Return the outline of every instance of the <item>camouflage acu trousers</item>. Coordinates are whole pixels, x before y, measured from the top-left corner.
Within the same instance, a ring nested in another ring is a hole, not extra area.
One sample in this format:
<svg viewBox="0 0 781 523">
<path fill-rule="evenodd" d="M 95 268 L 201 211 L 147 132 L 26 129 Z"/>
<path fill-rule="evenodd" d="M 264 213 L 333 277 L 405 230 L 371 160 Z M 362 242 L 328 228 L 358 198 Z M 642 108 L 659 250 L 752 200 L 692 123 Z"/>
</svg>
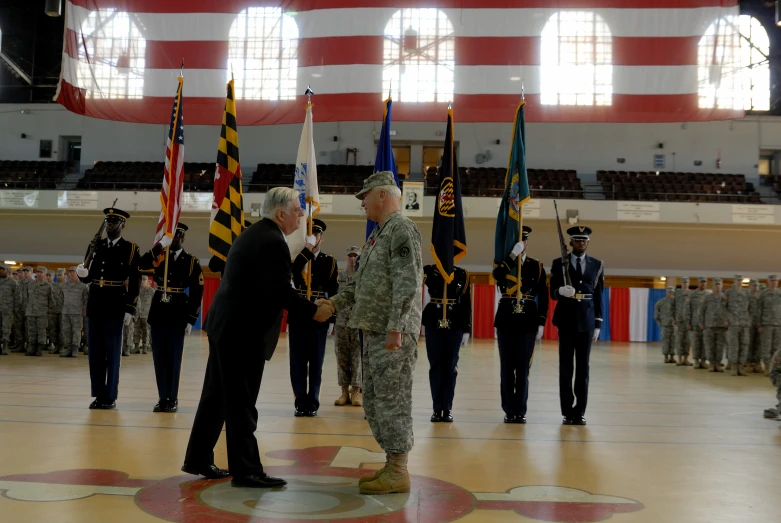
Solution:
<svg viewBox="0 0 781 523">
<path fill-rule="evenodd" d="M 734 364 L 736 363 L 743 364 L 747 361 L 749 349 L 750 333 L 749 334 L 750 327 L 742 326 L 729 326 L 727 335 L 728 351 L 728 360 Z"/>
<path fill-rule="evenodd" d="M 136 349 L 140 352 L 143 348 L 148 350 L 150 348 L 149 325 L 146 318 L 136 317 L 134 321 L 134 333 L 133 342 Z"/>
<path fill-rule="evenodd" d="M 692 358 L 695 360 L 705 360 L 706 358 L 703 342 L 703 332 L 698 329 L 699 328 L 695 328 L 689 332 L 689 340 L 691 345 L 692 351 Z"/>
<path fill-rule="evenodd" d="M 777 408 L 781 410 L 781 348 L 774 355 L 771 361 L 771 364 L 769 372 L 769 377 L 776 390 Z"/>
<path fill-rule="evenodd" d="M 13 333 L 15 345 L 19 347 L 23 347 L 26 341 L 27 337 L 27 328 L 26 319 L 25 315 L 21 312 L 15 312 L 14 314 Z"/>
<path fill-rule="evenodd" d="M 749 327 L 750 331 L 749 349 L 748 351 L 747 362 L 752 363 L 760 363 L 761 346 L 760 337 L 758 330 L 756 326 Z"/>
<path fill-rule="evenodd" d="M 56 348 L 62 348 L 61 325 L 61 314 L 49 314 L 48 316 L 47 335 L 50 343 L 54 344 Z"/>
<path fill-rule="evenodd" d="M 764 332 L 760 334 L 761 344 L 761 359 L 766 365 L 769 364 L 771 356 L 781 349 L 781 326 L 767 325 L 763 325 L 763 330 Z"/>
<path fill-rule="evenodd" d="M 661 336 L 662 352 L 664 356 L 670 355 L 674 355 L 675 353 L 673 345 L 674 337 L 674 331 L 675 327 L 671 326 L 661 326 Z"/>
<path fill-rule="evenodd" d="M 14 320 L 14 316 L 13 312 L 4 312 L 0 311 L 0 341 L 7 344 L 10 342 L 10 338 L 12 329 L 12 325 Z"/>
<path fill-rule="evenodd" d="M 727 328 L 717 327 L 713 328 L 707 327 L 703 334 L 703 339 L 707 360 L 712 364 L 721 362 L 727 346 L 726 336 L 727 332 Z"/>
<path fill-rule="evenodd" d="M 335 348 L 338 377 L 338 385 L 342 387 L 348 386 L 361 388 L 362 384 L 362 373 L 361 350 L 359 330 L 343 326 L 336 325 L 335 330 Z"/>
<path fill-rule="evenodd" d="M 37 343 L 42 344 L 46 344 L 47 336 L 47 332 L 48 316 L 27 316 L 28 334 L 28 343 L 33 344 Z"/>
<path fill-rule="evenodd" d="M 372 432 L 380 447 L 387 453 L 400 454 L 407 453 L 413 448 L 412 392 L 413 374 L 417 356 L 417 335 L 402 334 L 402 346 L 395 350 L 385 349 L 385 334 L 367 331 L 362 331 L 363 383 L 363 396 L 365 413 Z"/>
<path fill-rule="evenodd" d="M 135 319 L 132 319 L 129 325 L 124 326 L 123 333 L 122 352 L 127 353 L 132 352 L 135 346 L 134 341 Z"/>
<path fill-rule="evenodd" d="M 66 348 L 72 346 L 79 347 L 81 340 L 83 324 L 83 316 L 80 314 L 63 314 L 62 319 L 61 330 L 64 344 Z"/>
<path fill-rule="evenodd" d="M 689 348 L 688 331 L 687 326 L 679 323 L 680 324 L 674 327 L 674 344 L 675 354 L 682 356 L 688 356 L 689 352 Z"/>
</svg>

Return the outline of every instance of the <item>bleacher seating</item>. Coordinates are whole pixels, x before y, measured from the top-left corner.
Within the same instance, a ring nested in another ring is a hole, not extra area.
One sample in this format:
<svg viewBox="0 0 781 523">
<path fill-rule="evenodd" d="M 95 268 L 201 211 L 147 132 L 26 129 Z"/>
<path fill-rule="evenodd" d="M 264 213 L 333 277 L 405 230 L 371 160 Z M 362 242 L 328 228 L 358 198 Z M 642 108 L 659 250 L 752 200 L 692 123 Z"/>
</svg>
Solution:
<svg viewBox="0 0 781 523">
<path fill-rule="evenodd" d="M 77 185 L 78 189 L 109 190 L 157 190 L 161 188 L 164 169 L 164 162 L 125 162 L 99 161 L 91 168 L 86 170 L 84 175 Z M 186 162 L 183 167 L 184 173 L 184 191 L 213 191 L 215 163 L 200 163 Z"/>
<path fill-rule="evenodd" d="M 558 198 L 583 199 L 583 188 L 575 170 L 567 170 L 528 169 L 527 173 L 532 198 Z M 504 193 L 506 169 L 500 168 L 466 167 L 459 167 L 459 177 L 463 196 L 476 196 L 499 197 Z M 431 166 L 426 173 L 426 195 L 436 195 L 438 178 L 437 168 Z"/>
<path fill-rule="evenodd" d="M 0 164 L 0 187 L 4 189 L 54 189 L 69 172 L 73 172 L 74 164 L 63 161 L 20 161 L 2 160 Z"/>
<path fill-rule="evenodd" d="M 767 180 L 772 186 L 773 191 L 781 198 L 781 175 L 768 175 L 766 178 Z"/>
<path fill-rule="evenodd" d="M 754 192 L 753 184 L 745 182 L 744 174 L 658 172 L 597 171 L 597 180 L 601 183 L 606 199 L 621 200 L 712 202 L 731 202 L 760 203 L 759 193 Z"/>
<path fill-rule="evenodd" d="M 321 194 L 352 194 L 360 191 L 363 185 L 363 180 L 370 176 L 374 170 L 373 165 L 345 165 L 321 164 L 317 166 L 318 186 Z M 292 186 L 296 166 L 292 164 L 259 164 L 251 179 L 248 192 L 265 192 L 276 186 Z"/>
</svg>

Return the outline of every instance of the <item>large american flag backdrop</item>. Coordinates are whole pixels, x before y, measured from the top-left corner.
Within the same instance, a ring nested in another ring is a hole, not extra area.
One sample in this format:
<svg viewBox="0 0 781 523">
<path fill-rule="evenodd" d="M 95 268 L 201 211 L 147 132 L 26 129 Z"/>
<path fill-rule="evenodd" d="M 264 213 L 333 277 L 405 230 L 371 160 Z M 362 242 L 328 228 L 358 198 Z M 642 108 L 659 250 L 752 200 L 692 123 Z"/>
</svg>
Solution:
<svg viewBox="0 0 781 523">
<path fill-rule="evenodd" d="M 170 91 L 176 84 L 183 58 L 188 86 L 188 124 L 219 125 L 223 114 L 225 82 L 235 75 L 237 101 L 241 104 L 238 125 L 299 124 L 303 119 L 304 92 L 309 84 L 315 92 L 319 121 L 376 121 L 379 107 L 389 91 L 393 94 L 395 122 L 441 121 L 449 101 L 457 108 L 460 122 L 511 122 L 523 88 L 527 105 L 527 122 L 656 122 L 712 120 L 743 117 L 745 107 L 738 93 L 741 88 L 737 0 L 289 0 L 68 0 L 61 77 L 56 100 L 73 112 L 103 119 L 148 123 L 169 123 Z"/>
</svg>

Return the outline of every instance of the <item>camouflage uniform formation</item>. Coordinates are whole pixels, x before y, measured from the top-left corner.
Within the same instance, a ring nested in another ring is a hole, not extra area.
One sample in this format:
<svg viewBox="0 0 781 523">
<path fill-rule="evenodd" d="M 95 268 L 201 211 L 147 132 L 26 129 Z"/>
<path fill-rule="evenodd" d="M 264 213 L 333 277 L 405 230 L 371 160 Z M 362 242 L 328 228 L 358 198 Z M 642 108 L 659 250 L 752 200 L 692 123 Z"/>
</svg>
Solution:
<svg viewBox="0 0 781 523">
<path fill-rule="evenodd" d="M 73 282 L 69 281 L 65 285 L 63 291 L 63 310 L 61 328 L 63 339 L 64 348 L 61 353 L 61 357 L 78 357 L 78 349 L 81 342 L 88 295 L 88 286 L 80 281 Z M 70 270 L 75 271 L 77 267 L 71 267 Z"/>
<path fill-rule="evenodd" d="M 742 275 L 735 275 L 735 287 L 726 291 L 730 325 L 727 332 L 728 352 L 728 358 L 732 365 L 732 375 L 744 375 L 742 366 L 746 363 L 749 349 L 751 318 L 749 307 L 752 299 L 748 291 L 741 288 Z"/>
<path fill-rule="evenodd" d="M 706 368 L 705 363 L 706 357 L 703 342 L 703 332 L 695 320 L 699 310 L 701 307 L 705 297 L 709 294 L 704 288 L 702 289 L 698 288 L 690 293 L 684 306 L 685 310 L 684 316 L 689 334 L 689 338 L 692 349 L 692 357 L 698 369 L 702 369 Z M 701 276 L 698 280 L 699 284 L 707 283 L 707 279 Z"/>
<path fill-rule="evenodd" d="M 335 401 L 336 405 L 354 404 L 359 407 L 362 403 L 362 397 L 359 398 L 362 381 L 361 347 L 359 330 L 348 326 L 352 308 L 342 310 L 336 315 L 335 334 L 335 347 L 338 377 L 338 383 L 342 390 L 342 396 Z M 355 271 L 344 270 L 338 276 L 339 290 L 355 278 Z M 360 251 L 350 247 L 348 254 L 352 251 Z M 353 400 L 353 396 L 358 400 L 357 405 Z M 351 395 L 348 388 L 352 388 L 353 393 Z"/>
<path fill-rule="evenodd" d="M 20 296 L 20 301 L 14 319 L 13 333 L 14 339 L 14 352 L 24 352 L 24 348 L 27 341 L 27 331 L 26 312 L 28 297 L 28 287 L 35 283 L 32 279 L 28 279 L 27 275 L 31 274 L 31 267 L 25 266 L 20 270 L 24 276 L 18 281 Z"/>
<path fill-rule="evenodd" d="M 4 267 L 6 276 L 0 279 L 0 355 L 7 355 L 10 345 L 10 341 L 14 317 L 20 302 L 19 289 L 18 283 L 10 277 L 8 267 L 0 263 L 0 267 Z"/>
<path fill-rule="evenodd" d="M 46 347 L 48 316 L 50 311 L 54 306 L 53 292 L 52 285 L 46 281 L 46 269 L 43 267 L 38 267 L 37 275 L 39 279 L 28 286 L 28 296 L 26 312 L 28 324 L 28 346 L 26 355 L 31 356 L 42 356 L 42 349 Z"/>
<path fill-rule="evenodd" d="M 726 341 L 727 325 L 729 321 L 729 312 L 727 308 L 727 298 L 725 294 L 715 292 L 706 296 L 697 316 L 697 324 L 704 328 L 703 340 L 707 358 L 711 364 L 711 370 L 715 372 L 721 372 L 720 362 L 727 345 Z M 714 286 L 721 283 L 720 279 L 714 277 Z"/>
<path fill-rule="evenodd" d="M 61 322 L 63 303 L 63 284 L 59 282 L 65 279 L 65 269 L 58 269 L 57 274 L 58 281 L 52 284 L 52 295 L 54 306 L 49 312 L 48 318 L 47 333 L 50 346 L 50 353 L 54 354 L 59 353 L 62 349 Z"/>
<path fill-rule="evenodd" d="M 145 354 L 151 350 L 149 327 L 147 322 L 155 290 L 151 287 L 147 287 L 141 286 L 139 293 L 137 311 L 134 321 L 134 335 L 133 344 L 135 348 L 134 352 Z"/>
<path fill-rule="evenodd" d="M 688 358 L 689 350 L 688 329 L 686 324 L 685 311 L 686 313 L 685 305 L 687 300 L 691 294 L 689 290 L 689 277 L 681 277 L 681 288 L 674 291 L 675 300 L 674 337 L 674 346 L 675 354 L 684 358 Z"/>
<path fill-rule="evenodd" d="M 769 288 L 762 292 L 759 300 L 758 313 L 759 319 L 761 347 L 761 359 L 764 364 L 769 373 L 769 367 L 771 355 L 775 354 L 781 347 L 781 290 Z M 772 274 L 768 279 L 772 282 L 776 282 L 778 277 Z"/>
<path fill-rule="evenodd" d="M 656 303 L 654 309 L 654 320 L 661 326 L 662 342 L 662 352 L 665 358 L 665 363 L 673 361 L 674 350 L 673 346 L 674 328 L 673 323 L 675 315 L 676 302 L 673 295 L 674 287 L 667 287 L 667 296 Z"/>
</svg>

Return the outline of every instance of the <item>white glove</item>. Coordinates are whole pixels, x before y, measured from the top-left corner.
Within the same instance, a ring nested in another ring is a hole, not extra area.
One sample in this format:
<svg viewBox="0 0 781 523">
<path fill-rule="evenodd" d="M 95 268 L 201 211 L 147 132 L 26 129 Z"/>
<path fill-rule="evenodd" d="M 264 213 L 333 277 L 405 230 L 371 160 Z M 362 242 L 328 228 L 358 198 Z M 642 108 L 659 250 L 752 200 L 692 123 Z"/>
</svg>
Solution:
<svg viewBox="0 0 781 523">
<path fill-rule="evenodd" d="M 316 237 L 313 235 L 309 236 L 307 236 L 306 241 L 307 246 L 311 246 L 313 247 L 317 244 Z"/>
<path fill-rule="evenodd" d="M 575 288 L 571 286 L 567 285 L 560 287 L 558 291 L 560 296 L 569 297 L 573 297 L 575 294 Z"/>
<path fill-rule="evenodd" d="M 468 333 L 464 333 L 462 337 L 461 346 L 464 347 L 466 346 L 469 340 L 470 336 L 470 334 Z"/>
<path fill-rule="evenodd" d="M 129 314 L 130 313 L 125 313 L 124 318 L 124 324 L 125 326 L 129 326 L 133 319 L 133 315 Z"/>
<path fill-rule="evenodd" d="M 173 238 L 166 235 L 164 235 L 159 242 L 162 247 L 165 248 L 171 245 L 173 240 Z"/>
<path fill-rule="evenodd" d="M 536 340 L 538 340 L 542 339 L 544 331 L 544 325 L 543 327 L 542 325 L 538 327 L 537 335 L 536 336 Z"/>
<path fill-rule="evenodd" d="M 598 340 L 600 333 L 601 329 L 599 328 L 595 328 L 592 341 L 596 342 Z"/>
<path fill-rule="evenodd" d="M 191 334 L 193 326 L 192 325 L 188 323 L 185 327 L 185 336 L 189 336 Z"/>
<path fill-rule="evenodd" d="M 85 268 L 83 264 L 79 264 L 77 267 L 76 271 L 77 275 L 81 278 L 86 278 L 89 274 L 89 269 Z"/>
<path fill-rule="evenodd" d="M 334 329 L 334 325 L 335 324 L 331 323 L 328 328 L 327 335 L 331 335 L 333 333 Z"/>
<path fill-rule="evenodd" d="M 511 252 L 516 258 L 522 254 L 525 249 L 525 246 L 523 242 L 520 242 L 516 243 Z"/>
</svg>

